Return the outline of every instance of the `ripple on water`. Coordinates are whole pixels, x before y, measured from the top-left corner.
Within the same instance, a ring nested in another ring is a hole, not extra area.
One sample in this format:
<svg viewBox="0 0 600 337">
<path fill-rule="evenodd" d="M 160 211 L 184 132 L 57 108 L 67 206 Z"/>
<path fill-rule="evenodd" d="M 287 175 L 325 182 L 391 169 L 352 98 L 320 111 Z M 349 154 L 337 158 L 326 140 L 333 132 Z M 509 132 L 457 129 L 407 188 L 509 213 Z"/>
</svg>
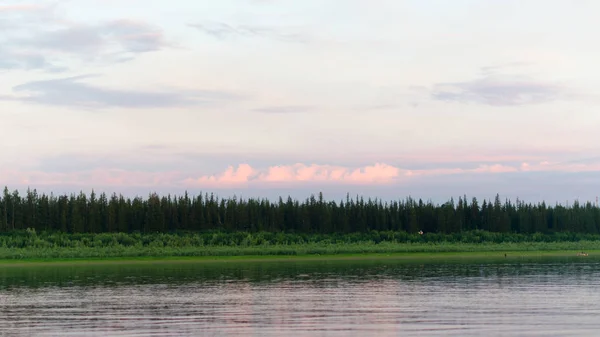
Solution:
<svg viewBox="0 0 600 337">
<path fill-rule="evenodd" d="M 269 267 L 247 264 L 228 265 L 207 270 L 205 266 L 189 264 L 184 266 L 108 269 L 74 269 L 45 280 L 14 280 L 8 275 L 3 280 L 13 280 L 0 289 L 0 331 L 6 336 L 52 336 L 56 335 L 141 336 L 159 335 L 164 336 L 213 335 L 278 336 L 292 334 L 296 336 L 362 336 L 366 335 L 395 336 L 439 335 L 450 336 L 490 336 L 499 335 L 548 336 L 595 335 L 599 329 L 600 299 L 599 284 L 600 266 L 596 263 L 465 264 L 453 265 L 409 265 L 387 261 L 384 265 L 376 263 L 297 265 L 291 263 Z M 36 277 L 36 273 L 28 273 L 29 277 Z"/>
</svg>

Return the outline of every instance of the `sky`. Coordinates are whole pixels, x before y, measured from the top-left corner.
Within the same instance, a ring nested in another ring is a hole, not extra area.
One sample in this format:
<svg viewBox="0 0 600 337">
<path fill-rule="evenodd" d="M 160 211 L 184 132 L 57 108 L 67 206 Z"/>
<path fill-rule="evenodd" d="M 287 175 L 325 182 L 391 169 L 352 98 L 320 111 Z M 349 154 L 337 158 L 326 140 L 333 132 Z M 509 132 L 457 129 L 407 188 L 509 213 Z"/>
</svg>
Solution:
<svg viewBox="0 0 600 337">
<path fill-rule="evenodd" d="M 347 193 L 390 200 L 411 197 L 440 202 L 460 196 L 492 198 L 498 193 L 503 198 L 564 203 L 570 200 L 593 201 L 600 192 L 600 65 L 600 46 L 597 42 L 598 1 L 511 0 L 495 1 L 461 0 L 218 0 L 0 0 L 0 185 L 19 190 L 29 188 L 55 194 L 100 191 L 146 196 L 150 193 L 215 193 L 224 197 L 305 197 L 322 191 L 326 199 L 341 199 Z"/>
</svg>

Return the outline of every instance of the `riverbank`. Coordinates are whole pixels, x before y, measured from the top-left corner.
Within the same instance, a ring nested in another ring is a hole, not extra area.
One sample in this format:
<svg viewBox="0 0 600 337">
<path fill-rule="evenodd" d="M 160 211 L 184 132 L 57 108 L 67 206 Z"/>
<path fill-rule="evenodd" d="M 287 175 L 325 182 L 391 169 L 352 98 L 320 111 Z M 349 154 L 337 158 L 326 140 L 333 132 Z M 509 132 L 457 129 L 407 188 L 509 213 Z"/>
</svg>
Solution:
<svg viewBox="0 0 600 337">
<path fill-rule="evenodd" d="M 23 231 L 0 234 L 0 261 L 48 261 L 146 260 L 157 261 L 163 259 L 195 260 L 199 261 L 247 259 L 268 260 L 342 258 L 383 258 L 390 256 L 405 258 L 437 258 L 443 256 L 501 256 L 547 254 L 570 256 L 583 252 L 589 253 L 600 250 L 600 236 L 582 236 L 566 233 L 544 234 L 505 234 L 477 231 L 449 234 L 427 233 L 423 235 L 400 232 L 378 232 L 339 234 L 317 234 L 225 232 L 141 233 L 72 234 L 56 232 Z"/>
<path fill-rule="evenodd" d="M 86 258 L 41 258 L 19 259 L 0 259 L 0 267 L 15 267 L 59 265 L 73 266 L 79 265 L 160 264 L 185 263 L 220 263 L 285 262 L 336 261 L 347 261 L 390 260 L 419 263 L 429 263 L 442 262 L 446 263 L 470 261 L 489 262 L 495 262 L 499 261 L 512 262 L 520 261 L 524 259 L 530 260 L 538 258 L 556 258 L 591 259 L 600 258 L 600 249 L 587 251 L 585 256 L 580 255 L 581 251 L 568 250 L 542 251 L 481 251 L 459 252 L 416 252 L 394 253 L 364 253 L 328 254 L 282 255 L 247 255 L 225 256 L 153 256 Z"/>
<path fill-rule="evenodd" d="M 8 252 L 4 248 L 0 248 L 0 266 L 15 266 L 25 264 L 79 264 L 191 262 L 200 263 L 223 262 L 293 261 L 352 260 L 374 260 L 395 259 L 417 261 L 441 261 L 467 259 L 499 259 L 510 260 L 537 257 L 570 257 L 583 258 L 600 257 L 600 242 L 580 243 L 578 249 L 565 249 L 566 244 L 488 244 L 484 245 L 462 244 L 431 245 L 415 244 L 332 245 L 322 246 L 315 245 L 278 247 L 246 247 L 246 249 L 237 247 L 199 247 L 182 250 L 159 250 L 129 249 L 125 250 L 101 248 L 93 248 L 73 250 L 66 249 L 40 250 L 19 249 Z"/>
</svg>

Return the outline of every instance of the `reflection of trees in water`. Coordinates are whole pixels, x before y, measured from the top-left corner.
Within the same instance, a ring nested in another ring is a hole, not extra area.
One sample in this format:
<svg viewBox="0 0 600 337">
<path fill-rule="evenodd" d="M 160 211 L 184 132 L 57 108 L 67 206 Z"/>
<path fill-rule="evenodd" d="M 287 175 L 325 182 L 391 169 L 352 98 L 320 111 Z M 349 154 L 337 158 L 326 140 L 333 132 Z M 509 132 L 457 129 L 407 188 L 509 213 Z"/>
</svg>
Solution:
<svg viewBox="0 0 600 337">
<path fill-rule="evenodd" d="M 34 335 L 42 331 L 55 335 L 67 334 L 80 335 L 90 334 L 103 335 L 131 334 L 142 335 L 206 335 L 221 334 L 246 335 L 315 335 L 326 330 L 358 335 L 410 335 L 429 334 L 436 329 L 446 331 L 453 325 L 457 335 L 484 335 L 491 331 L 515 336 L 515 329 L 530 327 L 538 334 L 542 323 L 556 330 L 560 328 L 573 330 L 572 317 L 588 319 L 587 328 L 596 331 L 598 310 L 593 306 L 598 300 L 596 288 L 600 265 L 591 259 L 556 259 L 507 262 L 503 256 L 500 262 L 473 263 L 446 262 L 367 261 L 174 263 L 78 266 L 5 267 L 0 272 L 0 331 L 7 335 Z M 567 323 L 561 327 L 556 324 L 562 320 Z"/>
<path fill-rule="evenodd" d="M 372 285 L 383 282 L 397 282 L 409 284 L 426 281 L 432 285 L 450 286 L 454 283 L 508 282 L 517 278 L 519 283 L 526 283 L 534 280 L 528 277 L 535 277 L 537 282 L 551 276 L 559 276 L 563 279 L 572 279 L 600 273 L 600 265 L 592 260 L 583 262 L 569 258 L 524 259 L 517 261 L 508 261 L 481 263 L 462 263 L 451 260 L 438 263 L 428 262 L 388 260 L 308 261 L 222 262 L 211 263 L 177 262 L 144 263 L 134 264 L 60 266 L 54 265 L 42 266 L 8 267 L 0 270 L 0 291 L 5 290 L 13 291 L 20 288 L 69 287 L 104 287 L 111 288 L 129 285 L 154 285 L 177 286 L 189 284 L 205 286 L 225 286 L 230 288 L 247 284 L 256 285 L 278 283 L 290 288 L 300 285 L 304 287 L 320 288 L 343 287 L 349 284 L 365 284 Z"/>
</svg>

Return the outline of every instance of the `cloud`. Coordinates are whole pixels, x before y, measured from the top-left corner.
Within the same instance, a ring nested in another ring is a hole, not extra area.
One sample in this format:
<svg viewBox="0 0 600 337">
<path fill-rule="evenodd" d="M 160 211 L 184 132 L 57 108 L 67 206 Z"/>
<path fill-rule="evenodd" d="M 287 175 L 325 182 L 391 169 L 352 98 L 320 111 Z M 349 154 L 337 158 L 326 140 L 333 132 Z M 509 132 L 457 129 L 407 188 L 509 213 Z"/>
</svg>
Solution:
<svg viewBox="0 0 600 337">
<path fill-rule="evenodd" d="M 382 163 L 377 164 L 360 168 L 350 168 L 337 166 L 323 165 L 311 165 L 297 164 L 289 166 L 275 166 L 269 167 L 266 171 L 259 174 L 255 179 L 262 182 L 330 182 L 363 183 L 376 183 L 389 182 L 400 175 L 401 169 Z"/>
<path fill-rule="evenodd" d="M 323 151 L 300 154 L 243 150 L 234 146 L 200 146 L 196 143 L 183 144 L 177 143 L 161 143 L 157 140 L 143 145 L 121 146 L 117 148 L 110 147 L 96 150 L 93 154 L 85 152 L 65 152 L 32 157 L 33 164 L 26 164 L 23 156 L 10 161 L 12 168 L 21 161 L 20 170 L 38 170 L 48 172 L 64 172 L 87 171 L 102 167 L 110 167 L 136 171 L 138 170 L 165 171 L 170 170 L 175 163 L 191 176 L 196 176 L 200 172 L 218 172 L 234 163 L 245 163 L 254 168 L 267 168 L 278 162 L 278 166 L 290 167 L 296 163 L 310 163 L 321 166 L 352 168 L 363 167 L 371 163 L 382 162 L 417 174 L 422 171 L 432 173 L 438 170 L 442 173 L 482 167 L 491 170 L 500 166 L 518 169 L 523 162 L 532 164 L 545 162 L 558 163 L 563 167 L 573 164 L 590 164 L 600 163 L 600 157 L 591 157 L 583 152 L 561 151 L 557 149 L 552 151 L 536 148 L 513 148 L 479 151 L 475 149 L 442 148 L 433 152 L 419 151 L 412 153 L 402 153 L 388 154 L 373 152 L 368 153 L 356 152 L 331 152 Z M 0 157 L 0 166 L 9 165 L 5 156 L 3 161 Z"/>
<path fill-rule="evenodd" d="M 64 68 L 52 64 L 42 53 L 26 50 L 17 50 L 7 49 L 0 45 L 0 69 L 21 69 L 26 70 L 45 69 L 51 72 L 57 72 L 63 70 Z"/>
<path fill-rule="evenodd" d="M 94 25 L 78 24 L 37 34 L 30 38 L 19 40 L 20 45 L 42 49 L 47 51 L 83 55 L 87 58 L 103 53 L 114 54 L 141 53 L 159 50 L 168 45 L 160 29 L 147 23 L 130 20 L 117 20 Z"/>
<path fill-rule="evenodd" d="M 255 168 L 248 164 L 241 164 L 236 167 L 230 165 L 224 171 L 213 174 L 195 175 L 178 170 L 169 170 L 154 172 L 140 169 L 130 170 L 103 168 L 66 172 L 47 172 L 42 170 L 0 169 L 0 175 L 3 184 L 25 186 L 75 186 L 96 187 L 142 187 L 153 188 L 157 187 L 200 188 L 279 187 L 304 188 L 311 185 L 328 186 L 402 186 L 419 181 L 425 183 L 432 179 L 453 176 L 449 181 L 477 181 L 483 176 L 488 177 L 509 174 L 514 178 L 520 176 L 527 177 L 532 173 L 547 173 L 596 174 L 600 173 L 600 162 L 584 163 L 553 163 L 544 161 L 532 163 L 523 163 L 516 165 L 494 164 L 483 164 L 467 168 L 452 167 L 410 170 L 395 166 L 381 163 L 359 167 L 309 164 L 276 165 L 263 168 Z"/>
<path fill-rule="evenodd" d="M 504 63 L 486 66 L 480 68 L 480 72 L 482 76 L 488 76 L 495 75 L 501 72 L 506 72 L 507 70 L 519 68 L 526 67 L 534 65 L 534 63 L 530 62 L 508 62 Z"/>
<path fill-rule="evenodd" d="M 57 13 L 58 3 L 50 5 L 10 5 L 0 6 L 0 28 L 3 32 L 0 36 L 0 69 L 45 70 L 54 72 L 72 67 L 75 61 L 89 63 L 106 64 L 128 61 L 140 54 L 157 51 L 171 46 L 165 37 L 163 31 L 158 27 L 145 22 L 125 19 L 91 23 L 74 22 L 63 18 Z"/>
<path fill-rule="evenodd" d="M 195 184 L 201 184 L 216 185 L 214 184 L 225 185 L 236 184 L 249 182 L 256 173 L 257 172 L 250 165 L 246 164 L 240 164 L 237 169 L 232 166 L 230 166 L 222 173 L 215 175 L 210 175 L 202 176 L 198 178 L 194 179 L 187 179 L 186 182 L 192 182 Z"/>
<path fill-rule="evenodd" d="M 240 97 L 227 92 L 203 90 L 189 91 L 138 91 L 126 89 L 117 89 L 105 88 L 82 82 L 82 80 L 93 77 L 91 74 L 82 76 L 31 82 L 16 86 L 12 90 L 18 93 L 25 93 L 25 95 L 14 96 L 0 95 L 0 100 L 10 100 L 47 105 L 92 108 L 120 107 L 125 108 L 151 108 L 192 106 L 240 99 Z"/>
<path fill-rule="evenodd" d="M 55 5 L 25 4 L 11 4 L 7 5 L 0 5 L 0 33 L 0 70 L 15 69 L 24 69 L 26 70 L 47 68 L 55 72 L 57 67 L 52 65 L 41 51 L 22 47 L 19 43 L 17 38 L 30 33 L 43 26 L 50 26 L 52 21 L 52 13 L 54 10 Z"/>
<path fill-rule="evenodd" d="M 486 76 L 477 80 L 451 83 L 439 83 L 434 86 L 431 94 L 434 99 L 442 101 L 452 101 L 464 103 L 475 103 L 496 106 L 512 106 L 545 103 L 567 98 L 569 96 L 566 88 L 556 84 L 532 80 L 527 78 L 519 77 Z"/>
<path fill-rule="evenodd" d="M 195 24 L 188 24 L 188 26 L 196 29 L 208 35 L 221 40 L 240 37 L 245 38 L 266 38 L 284 42 L 288 42 L 305 43 L 309 40 L 307 36 L 303 34 L 286 32 L 284 28 L 276 28 L 260 26 L 244 25 L 237 25 L 235 26 L 220 22 L 205 22 L 207 23 Z"/>
<path fill-rule="evenodd" d="M 493 174 L 527 172 L 543 172 L 547 171 L 558 172 L 600 172 L 600 163 L 590 164 L 566 164 L 553 165 L 546 162 L 533 163 L 535 164 L 523 163 L 515 166 L 500 164 L 483 164 L 470 168 L 442 168 L 409 170 L 383 163 L 378 163 L 368 166 L 356 168 L 328 165 L 313 165 L 300 164 L 271 166 L 262 170 L 256 169 L 247 164 L 242 164 L 236 168 L 229 166 L 224 172 L 211 175 L 205 175 L 198 178 L 189 178 L 185 180 L 185 184 L 200 186 L 226 186 L 253 183 L 253 184 L 270 183 L 319 183 L 366 184 L 381 184 L 400 183 L 411 178 L 421 177 L 474 174 Z"/>
<path fill-rule="evenodd" d="M 271 114 L 280 114 L 296 113 L 311 112 L 316 108 L 312 106 L 294 105 L 290 105 L 288 106 L 273 106 L 265 107 L 254 109 L 252 111 Z"/>
</svg>

